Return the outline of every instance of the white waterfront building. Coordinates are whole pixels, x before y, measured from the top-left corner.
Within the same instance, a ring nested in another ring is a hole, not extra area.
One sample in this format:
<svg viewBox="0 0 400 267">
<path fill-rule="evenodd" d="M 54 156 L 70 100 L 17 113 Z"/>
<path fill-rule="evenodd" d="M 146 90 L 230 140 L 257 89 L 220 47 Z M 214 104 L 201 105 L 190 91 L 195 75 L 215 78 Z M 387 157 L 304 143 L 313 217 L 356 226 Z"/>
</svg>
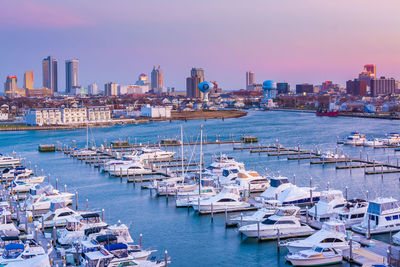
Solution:
<svg viewBox="0 0 400 267">
<path fill-rule="evenodd" d="M 161 118 L 169 118 L 171 117 L 171 113 L 172 107 L 170 106 L 158 106 L 152 107 L 148 104 L 146 105 L 141 107 L 141 115 L 142 117 Z"/>
<path fill-rule="evenodd" d="M 90 123 L 107 122 L 111 121 L 111 110 L 107 107 L 82 107 L 80 108 L 54 108 L 32 109 L 28 110 L 25 116 L 26 120 L 26 124 L 32 126 L 55 125 L 66 125 L 81 124 L 89 122 Z"/>
</svg>

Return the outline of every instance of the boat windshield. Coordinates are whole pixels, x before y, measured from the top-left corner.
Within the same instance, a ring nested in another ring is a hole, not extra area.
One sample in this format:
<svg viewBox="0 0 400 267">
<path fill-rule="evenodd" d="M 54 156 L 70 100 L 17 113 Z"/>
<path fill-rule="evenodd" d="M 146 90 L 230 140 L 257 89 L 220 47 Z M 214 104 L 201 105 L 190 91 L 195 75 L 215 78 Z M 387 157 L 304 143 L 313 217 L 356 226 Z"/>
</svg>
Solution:
<svg viewBox="0 0 400 267">
<path fill-rule="evenodd" d="M 286 178 L 282 178 L 280 179 L 271 179 L 270 182 L 270 186 L 273 187 L 277 187 L 281 185 L 282 184 L 289 183 L 288 179 Z"/>
<path fill-rule="evenodd" d="M 318 252 L 322 252 L 323 250 L 323 248 L 321 247 L 315 247 L 314 251 Z"/>
<path fill-rule="evenodd" d="M 263 221 L 262 220 L 262 224 L 267 225 L 272 225 L 276 224 L 276 221 L 275 220 L 267 219 Z"/>
</svg>

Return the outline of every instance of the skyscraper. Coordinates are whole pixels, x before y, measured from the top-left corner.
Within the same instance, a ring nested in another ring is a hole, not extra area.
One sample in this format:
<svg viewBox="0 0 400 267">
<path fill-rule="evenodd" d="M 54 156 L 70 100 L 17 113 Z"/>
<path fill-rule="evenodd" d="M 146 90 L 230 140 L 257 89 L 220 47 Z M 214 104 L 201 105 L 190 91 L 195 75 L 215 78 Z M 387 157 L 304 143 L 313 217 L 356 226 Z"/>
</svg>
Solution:
<svg viewBox="0 0 400 267">
<path fill-rule="evenodd" d="M 16 95 L 16 91 L 18 87 L 17 84 L 17 77 L 15 76 L 7 76 L 4 89 L 5 89 L 5 95 L 9 97 L 14 97 Z"/>
<path fill-rule="evenodd" d="M 253 90 L 253 86 L 251 85 L 255 84 L 255 73 L 251 71 L 247 71 L 249 72 L 246 72 L 246 90 Z"/>
<path fill-rule="evenodd" d="M 200 92 L 198 89 L 198 84 L 204 81 L 204 70 L 201 68 L 192 68 L 191 71 L 191 77 L 188 77 L 186 80 L 186 96 L 189 98 L 200 98 L 201 96 Z"/>
<path fill-rule="evenodd" d="M 285 82 L 281 82 L 283 83 L 279 83 L 275 84 L 277 85 L 277 93 L 280 94 L 288 94 L 290 91 L 290 85 L 287 83 Z"/>
<path fill-rule="evenodd" d="M 163 87 L 163 72 L 160 67 L 159 65 L 157 69 L 156 68 L 154 65 L 151 74 L 151 91 L 152 89 L 153 93 L 160 94 L 162 93 Z"/>
<path fill-rule="evenodd" d="M 97 95 L 98 93 L 98 86 L 95 82 L 91 84 L 88 87 L 88 94 L 91 95 Z"/>
<path fill-rule="evenodd" d="M 24 73 L 23 88 L 26 89 L 33 89 L 33 72 L 31 71 L 27 71 Z"/>
<path fill-rule="evenodd" d="M 71 93 L 72 89 L 80 84 L 79 83 L 78 77 L 79 79 L 79 60 L 75 59 L 72 60 L 68 60 L 65 62 L 66 66 L 65 65 L 66 71 L 66 93 Z"/>
<path fill-rule="evenodd" d="M 43 78 L 43 87 L 47 88 L 52 89 L 53 92 L 58 92 L 57 67 L 57 60 L 50 56 L 42 60 Z"/>
<path fill-rule="evenodd" d="M 119 84 L 113 83 L 114 82 L 109 82 L 107 83 L 106 83 L 104 87 L 106 97 L 107 96 L 114 96 L 118 95 L 118 90 Z"/>
<path fill-rule="evenodd" d="M 371 80 L 376 78 L 376 66 L 372 64 L 367 64 L 369 65 L 365 65 L 362 72 L 359 75 L 359 80 L 362 81 L 366 81 L 367 86 L 370 87 L 371 85 Z"/>
<path fill-rule="evenodd" d="M 394 94 L 396 91 L 396 82 L 394 78 L 388 78 L 382 77 L 380 78 L 371 80 L 371 94 L 374 98 L 380 95 L 387 95 Z"/>
</svg>

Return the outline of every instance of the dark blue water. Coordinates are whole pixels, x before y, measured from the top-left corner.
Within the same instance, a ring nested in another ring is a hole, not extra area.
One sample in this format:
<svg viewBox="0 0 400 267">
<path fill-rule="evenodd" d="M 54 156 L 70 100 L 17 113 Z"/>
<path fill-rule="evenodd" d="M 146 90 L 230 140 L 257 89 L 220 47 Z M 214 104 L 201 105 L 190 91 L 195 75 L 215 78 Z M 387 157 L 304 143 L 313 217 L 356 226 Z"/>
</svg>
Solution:
<svg viewBox="0 0 400 267">
<path fill-rule="evenodd" d="M 144 246 L 158 250 L 157 256 L 162 256 L 166 248 L 174 266 L 284 266 L 285 249 L 278 255 L 275 241 L 259 243 L 254 240 L 246 240 L 241 238 L 236 229 L 224 229 L 224 215 L 217 215 L 212 224 L 208 216 L 198 216 L 191 211 L 175 208 L 173 199 L 157 198 L 151 197 L 149 192 L 106 175 L 91 167 L 68 157 L 61 153 L 38 153 L 37 148 L 38 144 L 61 142 L 70 145 L 74 139 L 80 147 L 86 145 L 86 129 L 79 130 L 53 131 L 1 132 L 0 151 L 6 154 L 15 151 L 28 159 L 32 166 L 38 165 L 39 170 L 43 168 L 46 175 L 50 173 L 53 186 L 57 177 L 61 188 L 66 183 L 70 192 L 78 191 L 80 208 L 84 208 L 86 199 L 89 199 L 89 209 L 105 209 L 107 223 L 116 223 L 118 219 L 130 226 L 132 236 L 138 241 L 139 233 L 143 234 Z M 89 136 L 99 145 L 106 141 L 129 138 L 133 142 L 155 142 L 160 138 L 180 136 L 180 125 L 183 125 L 185 140 L 199 138 L 200 125 L 204 123 L 204 133 L 210 141 L 218 135 L 227 140 L 232 133 L 237 139 L 244 133 L 258 136 L 262 144 L 275 144 L 277 137 L 280 143 L 286 146 L 300 144 L 302 148 L 313 149 L 316 143 L 319 149 L 335 151 L 337 136 L 343 138 L 353 131 L 359 131 L 373 137 L 383 137 L 385 133 L 399 131 L 398 122 L 385 120 L 352 118 L 331 118 L 317 117 L 313 114 L 288 112 L 252 112 L 246 117 L 236 119 L 178 122 L 159 122 L 121 127 L 99 128 L 89 129 Z M 365 176 L 362 169 L 346 170 L 335 170 L 334 166 L 310 166 L 309 161 L 289 161 L 284 157 L 278 158 L 255 154 L 251 154 L 247 151 L 233 151 L 232 145 L 204 145 L 205 164 L 210 163 L 213 154 L 226 153 L 245 163 L 247 169 L 255 169 L 264 175 L 266 167 L 271 175 L 279 173 L 292 178 L 295 173 L 297 185 L 308 185 L 311 176 L 314 184 L 322 191 L 330 181 L 331 188 L 344 190 L 345 186 L 349 186 L 349 197 L 365 197 L 365 193 L 368 189 L 370 198 L 381 195 L 392 196 L 399 199 L 399 174 L 386 174 L 382 180 L 380 175 Z M 394 164 L 398 158 L 393 149 L 358 148 L 339 146 L 339 151 L 354 157 L 369 155 L 370 159 L 387 160 L 387 155 Z M 190 156 L 192 149 L 198 153 L 199 148 L 187 147 L 186 151 Z"/>
</svg>

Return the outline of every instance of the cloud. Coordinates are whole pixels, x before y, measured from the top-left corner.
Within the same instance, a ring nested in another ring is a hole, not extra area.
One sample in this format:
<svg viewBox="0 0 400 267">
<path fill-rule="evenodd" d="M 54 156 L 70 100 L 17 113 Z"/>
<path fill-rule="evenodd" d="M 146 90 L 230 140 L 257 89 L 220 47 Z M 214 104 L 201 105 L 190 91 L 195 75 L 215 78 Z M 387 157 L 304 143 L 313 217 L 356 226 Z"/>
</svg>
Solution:
<svg viewBox="0 0 400 267">
<path fill-rule="evenodd" d="M 58 6 L 51 2 L 44 3 L 23 1 L 4 1 L 0 0 L 2 7 L 0 10 L 0 29 L 10 28 L 33 29 L 46 29 L 69 28 L 75 27 L 88 26 L 92 24 L 92 22 L 84 18 L 64 7 Z"/>
</svg>

